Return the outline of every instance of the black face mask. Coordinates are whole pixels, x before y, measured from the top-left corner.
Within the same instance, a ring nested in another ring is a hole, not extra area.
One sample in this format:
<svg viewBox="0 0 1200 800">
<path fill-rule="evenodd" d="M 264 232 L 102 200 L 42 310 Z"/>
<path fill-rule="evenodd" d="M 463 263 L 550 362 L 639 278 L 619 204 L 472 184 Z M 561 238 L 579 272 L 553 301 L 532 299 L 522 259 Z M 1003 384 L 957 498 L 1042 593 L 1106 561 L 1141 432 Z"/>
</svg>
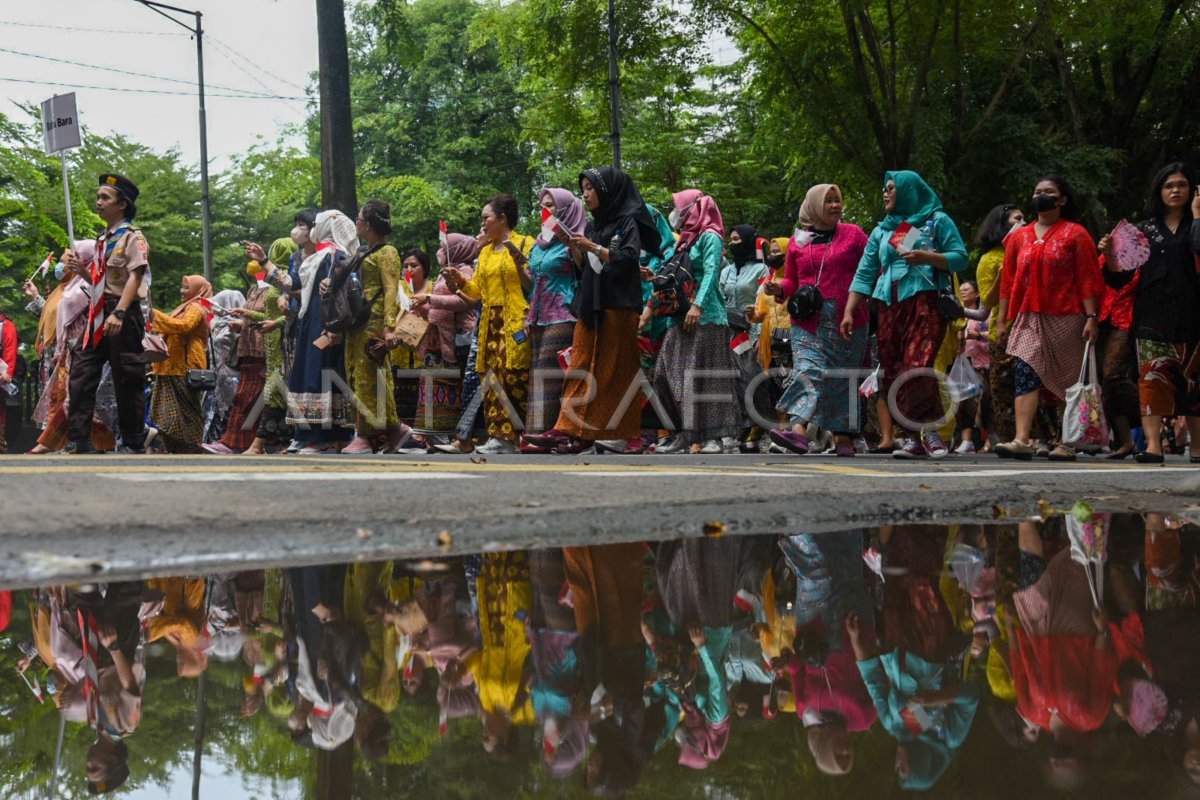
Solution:
<svg viewBox="0 0 1200 800">
<path fill-rule="evenodd" d="M 730 243 L 729 246 L 730 253 L 734 260 L 735 264 L 739 266 L 753 260 L 755 253 L 755 245 L 753 241 L 748 242 L 744 240 L 738 243 Z"/>
<path fill-rule="evenodd" d="M 774 270 L 779 268 L 784 265 L 785 259 L 785 254 L 769 254 L 765 260 L 767 265 Z"/>
<path fill-rule="evenodd" d="M 1053 210 L 1056 206 L 1058 202 L 1058 197 L 1051 195 L 1038 193 L 1034 195 L 1032 201 L 1032 205 L 1035 211 L 1039 213 L 1047 212 Z"/>
</svg>

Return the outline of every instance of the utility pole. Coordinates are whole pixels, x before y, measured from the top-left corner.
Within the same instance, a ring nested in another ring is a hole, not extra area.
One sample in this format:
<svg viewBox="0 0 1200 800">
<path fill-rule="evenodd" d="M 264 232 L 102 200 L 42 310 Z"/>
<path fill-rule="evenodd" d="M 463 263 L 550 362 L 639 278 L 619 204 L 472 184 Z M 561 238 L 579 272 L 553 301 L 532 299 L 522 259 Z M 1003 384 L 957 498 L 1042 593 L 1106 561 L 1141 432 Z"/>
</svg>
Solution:
<svg viewBox="0 0 1200 800">
<path fill-rule="evenodd" d="M 350 94 L 350 83 L 344 0 L 316 0 L 319 50 L 319 68 L 321 177 L 323 208 L 337 208 L 352 218 L 356 215 L 358 210 Z"/>
<path fill-rule="evenodd" d="M 619 72 L 617 58 L 617 34 L 615 14 L 615 0 L 608 0 L 608 41 L 609 81 L 611 112 L 611 136 L 613 155 L 613 166 L 619 169 L 621 165 L 621 113 Z"/>
<path fill-rule="evenodd" d="M 199 119 L 200 135 L 200 166 L 202 190 L 201 201 L 203 253 L 203 274 L 206 280 L 211 282 L 212 270 L 211 213 L 208 166 L 206 108 L 205 106 L 202 13 L 198 11 L 191 11 L 151 0 L 134 0 L 186 29 L 194 35 L 196 43 L 198 74 Z M 167 11 L 194 17 L 195 23 L 194 27 L 178 19 Z"/>
</svg>

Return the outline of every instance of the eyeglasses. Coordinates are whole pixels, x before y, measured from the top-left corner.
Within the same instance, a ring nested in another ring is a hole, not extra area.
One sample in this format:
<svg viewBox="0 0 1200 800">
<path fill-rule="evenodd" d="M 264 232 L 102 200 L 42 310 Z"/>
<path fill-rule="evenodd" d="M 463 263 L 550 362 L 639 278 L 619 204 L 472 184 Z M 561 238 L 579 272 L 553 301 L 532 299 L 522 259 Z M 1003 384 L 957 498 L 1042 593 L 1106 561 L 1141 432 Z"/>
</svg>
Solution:
<svg viewBox="0 0 1200 800">
<path fill-rule="evenodd" d="M 882 187 L 882 195 L 887 195 L 895 192 L 896 188 L 897 187 L 893 184 Z"/>
</svg>

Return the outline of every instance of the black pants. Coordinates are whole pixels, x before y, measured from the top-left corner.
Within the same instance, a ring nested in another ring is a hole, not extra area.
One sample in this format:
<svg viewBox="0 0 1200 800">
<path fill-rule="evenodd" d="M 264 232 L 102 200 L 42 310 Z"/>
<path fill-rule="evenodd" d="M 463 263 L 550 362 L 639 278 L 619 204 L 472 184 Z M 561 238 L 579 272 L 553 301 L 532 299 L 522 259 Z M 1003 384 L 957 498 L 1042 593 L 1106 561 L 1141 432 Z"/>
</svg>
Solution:
<svg viewBox="0 0 1200 800">
<path fill-rule="evenodd" d="M 105 362 L 111 366 L 117 403 L 119 427 L 123 446 L 141 449 L 145 436 L 145 366 L 142 356 L 142 339 L 145 324 L 140 305 L 134 304 L 127 310 L 122 329 L 117 335 L 104 335 L 98 345 L 83 349 L 82 342 L 73 349 L 69 385 L 69 411 L 67 423 L 67 433 L 70 440 L 77 443 L 90 442 L 96 394 Z M 115 308 L 119 298 L 106 295 L 104 309 L 106 318 Z"/>
</svg>

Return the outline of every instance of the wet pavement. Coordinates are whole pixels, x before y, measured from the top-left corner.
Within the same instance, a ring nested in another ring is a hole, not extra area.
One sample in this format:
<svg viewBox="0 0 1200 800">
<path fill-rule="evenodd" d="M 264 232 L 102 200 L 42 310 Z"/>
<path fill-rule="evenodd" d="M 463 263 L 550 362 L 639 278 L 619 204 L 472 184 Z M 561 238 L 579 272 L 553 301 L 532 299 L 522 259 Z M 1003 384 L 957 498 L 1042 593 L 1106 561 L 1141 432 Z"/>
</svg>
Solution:
<svg viewBox="0 0 1200 800">
<path fill-rule="evenodd" d="M 623 793 L 636 798 L 885 797 L 914 792 L 941 798 L 1082 797 L 1195 797 L 1200 784 L 1200 530 L 1183 516 L 1151 512 L 1100 514 L 1098 501 L 1042 504 L 1039 520 L 1009 518 L 994 524 L 909 524 L 737 535 L 730 525 L 710 524 L 706 535 L 560 541 L 547 531 L 534 546 L 473 548 L 456 538 L 444 552 L 294 567 L 286 552 L 224 572 L 192 567 L 164 568 L 145 580 L 42 581 L 11 593 L 12 614 L 0 637 L 1 797 L 85 797 L 93 786 L 127 798 L 581 797 Z M 729 480 L 726 460 L 711 478 L 691 459 L 687 477 L 709 491 Z M 545 473 L 523 472 L 532 493 L 550 480 Z M 662 485 L 641 474 L 624 486 Z M 413 497 L 444 487 L 413 483 Z M 378 478 L 355 487 L 397 486 Z M 753 470 L 786 470 L 771 460 Z M 284 495 L 309 489 L 284 483 Z"/>
<path fill-rule="evenodd" d="M 432 556 L 486 549 L 671 538 L 698 534 L 706 524 L 720 523 L 730 532 L 821 531 L 905 521 L 981 522 L 1039 514 L 1044 504 L 1063 507 L 1085 497 L 1098 509 L 1117 512 L 1156 509 L 1200 520 L 1200 468 L 1174 456 L 1162 467 L 1083 457 L 1076 463 L 1003 461 L 993 456 L 953 456 L 942 461 L 899 462 L 886 457 L 768 456 L 455 456 L 269 456 L 259 457 L 0 457 L 0 495 L 5 513 L 0 528 L 0 586 L 30 586 L 45 581 L 148 576 L 175 569 L 232 570 L 257 561 L 300 565 L 342 560 Z"/>
</svg>

